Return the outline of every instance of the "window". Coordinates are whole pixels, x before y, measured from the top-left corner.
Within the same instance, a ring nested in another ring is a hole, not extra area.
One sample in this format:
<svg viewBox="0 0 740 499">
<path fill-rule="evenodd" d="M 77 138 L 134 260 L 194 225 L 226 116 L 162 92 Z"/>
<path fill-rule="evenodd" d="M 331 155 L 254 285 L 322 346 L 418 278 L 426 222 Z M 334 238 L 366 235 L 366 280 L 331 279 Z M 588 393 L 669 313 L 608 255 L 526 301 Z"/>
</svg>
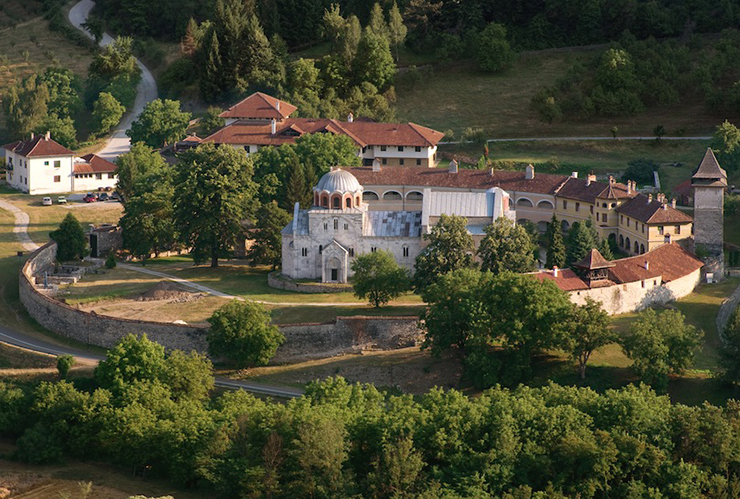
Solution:
<svg viewBox="0 0 740 499">
<path fill-rule="evenodd" d="M 322 254 L 323 252 L 323 245 L 320 245 L 319 248 L 319 254 Z"/>
<path fill-rule="evenodd" d="M 594 212 L 594 207 L 592 204 L 590 207 L 590 213 L 593 214 Z M 598 218 L 598 213 L 597 216 Z"/>
<path fill-rule="evenodd" d="M 54 168 L 60 168 L 61 166 L 61 160 L 55 160 L 54 163 Z"/>
<path fill-rule="evenodd" d="M 415 148 L 415 152 L 421 152 L 421 148 L 420 146 L 416 146 Z"/>
<path fill-rule="evenodd" d="M 244 148 L 245 152 L 249 154 L 251 151 L 251 146 L 248 145 L 244 146 Z"/>
<path fill-rule="evenodd" d="M 338 197 L 334 197 L 332 201 L 332 207 L 335 209 L 339 209 L 340 207 L 340 198 Z"/>
<path fill-rule="evenodd" d="M 383 145 L 381 145 L 380 148 L 381 151 L 385 152 L 387 150 L 387 146 Z"/>
<path fill-rule="evenodd" d="M 408 246 L 404 246 L 403 249 L 403 256 L 405 257 L 409 257 L 409 248 Z"/>
<path fill-rule="evenodd" d="M 328 223 L 325 222 L 323 225 L 324 225 L 324 231 L 328 231 Z"/>
<path fill-rule="evenodd" d="M 419 166 L 421 165 L 421 159 L 416 159 L 416 165 Z"/>
<path fill-rule="evenodd" d="M 516 205 L 522 207 L 531 207 L 533 206 L 532 202 L 528 199 L 524 198 L 521 198 L 517 200 Z"/>
<path fill-rule="evenodd" d="M 645 288 L 646 287 L 645 282 L 645 280 L 642 280 L 642 288 Z"/>
<path fill-rule="evenodd" d="M 348 224 L 345 223 L 343 226 L 343 227 L 345 231 L 348 230 Z"/>
<path fill-rule="evenodd" d="M 671 238 L 670 234 L 666 234 L 664 237 L 664 243 L 668 244 L 669 243 L 671 242 Z"/>
<path fill-rule="evenodd" d="M 374 201 L 379 200 L 379 199 L 378 195 L 374 192 L 370 191 L 365 191 L 367 192 L 363 192 L 363 201 Z"/>
<path fill-rule="evenodd" d="M 644 222 L 641 226 L 641 230 L 644 235 L 645 232 L 645 226 Z"/>
<path fill-rule="evenodd" d="M 664 233 L 664 226 L 658 226 L 658 233 L 659 235 L 663 235 Z"/>
<path fill-rule="evenodd" d="M 624 216 L 622 215 L 620 215 L 620 223 L 624 223 Z"/>
<path fill-rule="evenodd" d="M 408 193 L 407 192 L 406 198 L 407 200 L 412 201 L 422 201 L 423 199 L 423 194 L 420 192 L 416 191 L 412 191 Z"/>
<path fill-rule="evenodd" d="M 61 176 L 57 175 L 55 176 L 54 177 L 54 181 L 55 183 L 59 183 L 61 180 Z"/>
<path fill-rule="evenodd" d="M 302 248 L 301 251 L 302 257 L 307 257 L 308 255 L 308 248 Z"/>
<path fill-rule="evenodd" d="M 580 208 L 580 203 L 576 202 L 575 205 L 575 211 L 578 212 Z"/>
<path fill-rule="evenodd" d="M 398 146 L 398 152 L 403 152 L 404 150 L 404 146 Z"/>
<path fill-rule="evenodd" d="M 366 153 L 367 149 L 366 145 L 365 147 L 362 147 L 362 152 L 363 154 Z"/>
<path fill-rule="evenodd" d="M 108 173 L 108 177 L 106 178 L 110 179 L 114 179 L 115 178 L 115 174 L 113 173 Z"/>
<path fill-rule="evenodd" d="M 49 166 L 49 161 L 44 161 L 44 166 Z"/>
<path fill-rule="evenodd" d="M 616 203 L 612 203 L 611 206 L 612 209 L 616 207 Z"/>
<path fill-rule="evenodd" d="M 607 222 L 608 224 L 608 215 L 606 214 L 602 214 L 602 223 L 606 224 Z"/>
<path fill-rule="evenodd" d="M 24 184 L 28 185 L 27 184 L 29 183 L 27 182 L 28 178 L 26 176 L 24 179 Z"/>
<path fill-rule="evenodd" d="M 404 166 L 404 159 L 402 158 L 400 159 L 399 160 L 399 164 L 400 166 Z"/>
<path fill-rule="evenodd" d="M 386 158 L 382 158 L 382 163 L 383 165 L 387 165 L 387 160 Z"/>
<path fill-rule="evenodd" d="M 627 220 L 626 224 L 629 229 L 630 226 L 630 220 L 628 217 Z"/>
<path fill-rule="evenodd" d="M 674 234 L 680 234 L 681 232 L 680 228 L 681 229 L 680 225 L 676 225 L 675 227 L 674 225 Z"/>
<path fill-rule="evenodd" d="M 351 198 L 347 198 L 345 204 L 346 204 L 346 208 L 351 208 L 352 203 L 352 199 Z"/>
<path fill-rule="evenodd" d="M 373 253 L 377 251 L 377 247 L 371 247 L 371 253 Z"/>
<path fill-rule="evenodd" d="M 564 210 L 568 209 L 567 208 L 567 201 L 565 200 L 563 200 L 562 205 Z"/>
<path fill-rule="evenodd" d="M 607 203 L 602 203 L 602 207 L 604 208 L 607 208 Z"/>
<path fill-rule="evenodd" d="M 333 220 L 334 230 L 338 230 L 338 225 L 339 223 L 338 219 L 335 219 Z"/>
<path fill-rule="evenodd" d="M 350 257 L 354 257 L 354 248 L 350 247 L 352 248 L 349 248 L 349 255 Z"/>
<path fill-rule="evenodd" d="M 95 175 L 95 176 L 97 180 L 101 180 L 102 178 L 102 174 L 99 173 Z"/>
<path fill-rule="evenodd" d="M 395 191 L 389 191 L 384 193 L 383 199 L 386 200 L 401 200 L 402 198 L 401 194 Z"/>
<path fill-rule="evenodd" d="M 599 222 L 600 220 L 600 215 L 597 211 L 596 216 L 596 221 Z"/>
</svg>

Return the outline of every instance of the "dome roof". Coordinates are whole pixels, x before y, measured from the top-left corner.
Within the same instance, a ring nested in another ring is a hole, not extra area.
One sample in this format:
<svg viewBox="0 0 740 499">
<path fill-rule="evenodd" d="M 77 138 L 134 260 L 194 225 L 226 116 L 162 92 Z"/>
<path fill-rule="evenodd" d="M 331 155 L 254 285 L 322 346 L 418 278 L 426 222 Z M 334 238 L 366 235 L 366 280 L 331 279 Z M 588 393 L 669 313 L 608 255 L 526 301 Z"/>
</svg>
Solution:
<svg viewBox="0 0 740 499">
<path fill-rule="evenodd" d="M 323 175 L 320 179 L 314 190 L 319 192 L 326 191 L 330 193 L 337 192 L 349 192 L 353 193 L 362 190 L 362 186 L 354 175 L 347 171 L 337 168 Z"/>
</svg>

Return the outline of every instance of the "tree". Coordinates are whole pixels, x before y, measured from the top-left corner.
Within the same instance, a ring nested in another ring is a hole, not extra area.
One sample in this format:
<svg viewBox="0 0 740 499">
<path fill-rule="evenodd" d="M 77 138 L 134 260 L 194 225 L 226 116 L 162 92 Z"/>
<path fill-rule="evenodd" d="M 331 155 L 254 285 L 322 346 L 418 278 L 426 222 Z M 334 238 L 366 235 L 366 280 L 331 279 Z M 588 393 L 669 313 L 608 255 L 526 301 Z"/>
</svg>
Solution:
<svg viewBox="0 0 740 499">
<path fill-rule="evenodd" d="M 87 239 L 81 225 L 75 216 L 70 212 L 65 216 L 58 229 L 50 233 L 50 238 L 57 243 L 57 260 L 61 262 L 82 259 L 87 255 Z"/>
<path fill-rule="evenodd" d="M 656 138 L 656 142 L 659 142 L 662 137 L 666 135 L 667 132 L 665 128 L 662 124 L 658 124 L 653 130 L 653 134 Z"/>
<path fill-rule="evenodd" d="M 281 264 L 282 252 L 282 239 L 281 232 L 291 220 L 291 215 L 279 207 L 276 201 L 272 201 L 262 205 L 257 214 L 256 232 L 254 236 L 254 241 L 248 252 L 247 257 L 252 265 L 262 264 L 271 265 L 274 271 Z"/>
<path fill-rule="evenodd" d="M 164 177 L 168 176 L 165 172 L 167 165 L 162 156 L 157 151 L 143 143 L 132 143 L 130 150 L 116 159 L 116 169 L 115 173 L 117 177 L 116 189 L 122 197 L 124 204 L 128 198 L 134 195 L 135 184 L 147 178 L 157 176 Z"/>
<path fill-rule="evenodd" d="M 376 34 L 367 28 L 361 37 L 357 48 L 357 52 L 352 63 L 352 73 L 355 84 L 359 84 L 363 82 L 369 82 L 380 90 L 386 89 L 392 81 L 396 70 L 394 61 L 390 49 L 389 43 L 387 38 Z"/>
<path fill-rule="evenodd" d="M 306 179 L 309 180 L 309 176 L 322 175 L 329 171 L 331 167 L 340 166 L 347 167 L 360 166 L 360 159 L 358 155 L 358 148 L 351 138 L 345 135 L 315 133 L 302 135 L 295 140 L 294 149 L 300 162 L 306 170 Z M 317 184 L 307 182 L 309 189 Z"/>
<path fill-rule="evenodd" d="M 726 120 L 720 125 L 718 125 L 713 136 L 712 148 L 717 154 L 718 159 L 723 166 L 727 169 L 733 171 L 737 170 L 740 165 L 740 129 Z"/>
<path fill-rule="evenodd" d="M 584 258 L 588 253 L 592 249 L 596 246 L 592 233 L 585 223 L 574 222 L 567 235 L 566 252 L 566 265 L 570 267 Z"/>
<path fill-rule="evenodd" d="M 65 354 L 57 357 L 57 368 L 59 375 L 60 379 L 66 379 L 69 372 L 74 363 L 74 357 L 71 355 Z"/>
<path fill-rule="evenodd" d="M 126 200 L 124 207 L 124 213 L 120 220 L 123 236 L 123 247 L 129 250 L 133 256 L 140 258 L 144 264 L 153 252 L 156 258 L 160 253 L 173 247 L 176 236 L 173 215 L 173 187 L 167 178 L 151 174 L 135 185 L 134 190 Z"/>
<path fill-rule="evenodd" d="M 53 113 L 49 113 L 34 130 L 35 133 L 42 134 L 49 132 L 51 137 L 61 145 L 68 148 L 74 148 L 77 144 L 76 135 L 77 133 L 75 128 L 73 119 L 69 116 L 62 118 Z"/>
<path fill-rule="evenodd" d="M 515 55 L 507 39 L 507 31 L 505 26 L 495 23 L 490 23 L 485 29 L 478 34 L 475 40 L 475 50 L 478 67 L 483 71 L 488 72 L 498 72 L 508 67 L 514 60 Z"/>
<path fill-rule="evenodd" d="M 406 38 L 408 30 L 404 24 L 402 15 L 395 0 L 389 12 L 388 33 L 391 46 L 396 50 L 396 62 L 399 59 L 398 52 L 399 47 L 403 44 Z"/>
<path fill-rule="evenodd" d="M 740 307 L 736 306 L 721 333 L 722 343 L 720 350 L 720 364 L 723 370 L 722 379 L 726 382 L 732 384 L 737 384 L 740 380 Z"/>
<path fill-rule="evenodd" d="M 94 76 L 109 81 L 118 76 L 124 74 L 133 74 L 138 73 L 138 69 L 136 65 L 136 61 L 133 55 L 133 39 L 129 37 L 125 37 L 117 36 L 113 43 L 103 46 L 90 64 L 89 73 Z"/>
<path fill-rule="evenodd" d="M 472 254 L 475 248 L 472 236 L 467 232 L 467 219 L 459 216 L 442 214 L 438 222 L 431 229 L 430 234 L 424 234 L 423 239 L 429 243 L 416 258 L 415 264 L 414 285 L 416 292 L 424 295 L 424 290 L 441 276 L 454 270 L 474 267 L 474 260 Z"/>
<path fill-rule="evenodd" d="M 230 147 L 218 147 L 209 143 L 200 146 L 184 153 L 175 168 L 174 196 L 173 200 L 175 227 L 183 244 L 191 249 L 191 254 L 195 263 L 200 264 L 210 258 L 212 267 L 217 267 L 219 257 L 225 257 L 229 255 L 236 237 L 243 231 L 242 223 L 254 214 L 255 206 L 256 185 L 252 179 L 253 173 L 252 162 L 244 152 Z"/>
<path fill-rule="evenodd" d="M 117 101 L 113 95 L 107 92 L 101 92 L 97 100 L 94 104 L 92 113 L 95 123 L 95 127 L 97 134 L 102 135 L 106 133 L 113 127 L 119 123 L 125 111 L 125 107 Z"/>
<path fill-rule="evenodd" d="M 150 380 L 162 380 L 165 370 L 165 351 L 163 346 L 153 341 L 149 340 L 145 334 L 140 337 L 129 334 L 122 340 L 106 352 L 106 358 L 99 363 L 95 370 L 95 378 L 101 387 L 109 389 L 115 394 L 121 394 L 133 381 Z"/>
<path fill-rule="evenodd" d="M 627 356 L 633 360 L 632 368 L 640 377 L 644 381 L 657 389 L 665 390 L 668 380 L 668 374 L 681 372 L 692 364 L 695 352 L 700 348 L 704 333 L 693 326 L 685 323 L 683 314 L 676 310 L 666 310 L 659 313 L 652 309 L 647 309 L 639 314 L 637 319 L 631 324 L 628 335 L 623 339 L 622 346 Z"/>
<path fill-rule="evenodd" d="M 49 92 L 47 85 L 38 75 L 32 75 L 24 79 L 20 84 L 11 86 L 2 100 L 7 130 L 11 136 L 18 139 L 24 138 L 39 126 L 48 114 Z"/>
<path fill-rule="evenodd" d="M 385 20 L 383 9 L 379 3 L 375 3 L 372 8 L 369 21 L 367 27 L 367 29 L 375 35 L 382 37 L 389 38 L 388 33 L 388 26 Z"/>
<path fill-rule="evenodd" d="M 208 102 L 214 101 L 221 97 L 225 91 L 225 81 L 221 76 L 222 62 L 220 52 L 220 43 L 216 31 L 213 30 L 207 43 L 204 47 L 204 69 L 200 75 L 199 82 L 199 88 L 201 97 Z"/>
<path fill-rule="evenodd" d="M 564 268 L 566 260 L 566 252 L 560 223 L 555 214 L 553 216 L 547 228 L 546 236 L 547 244 L 546 262 L 545 267 L 551 269 L 555 267 Z"/>
<path fill-rule="evenodd" d="M 215 381 L 212 370 L 213 365 L 206 355 L 193 351 L 186 353 L 180 350 L 174 350 L 166 356 L 161 379 L 170 389 L 174 398 L 178 400 L 184 400 L 203 401 L 207 400 L 209 393 L 214 387 Z"/>
<path fill-rule="evenodd" d="M 519 273 L 529 272 L 535 270 L 535 263 L 533 252 L 536 246 L 527 230 L 521 226 L 504 217 L 499 217 L 494 223 L 485 227 L 485 234 L 478 249 L 478 255 L 481 259 L 481 269 L 496 274 L 507 271 Z"/>
<path fill-rule="evenodd" d="M 476 269 L 466 268 L 461 268 L 442 275 L 425 290 L 425 300 L 428 306 L 421 314 L 420 320 L 425 332 L 425 336 L 422 348 L 430 348 L 433 355 L 438 356 L 445 350 L 455 345 L 465 356 L 467 341 L 475 330 L 476 325 L 482 316 L 484 308 L 480 299 L 480 289 L 490 278 L 490 274 L 485 274 Z"/>
<path fill-rule="evenodd" d="M 295 206 L 297 202 L 301 207 L 308 208 L 313 202 L 313 196 L 312 189 L 315 185 L 309 185 L 306 176 L 306 170 L 302 164 L 298 161 L 296 157 L 292 163 L 292 170 L 286 188 L 286 195 L 287 207 Z M 312 165 L 308 165 L 308 169 L 312 169 Z"/>
<path fill-rule="evenodd" d="M 355 295 L 361 299 L 367 298 L 372 305 L 377 308 L 387 303 L 409 289 L 410 285 L 407 270 L 398 265 L 392 253 L 381 250 L 376 251 L 358 256 L 351 264 L 352 271 L 354 272 L 353 285 Z"/>
<path fill-rule="evenodd" d="M 200 121 L 201 132 L 203 137 L 205 137 L 224 127 L 225 123 L 225 119 L 219 116 L 223 111 L 220 107 L 211 106 L 207 109 L 206 114 Z"/>
<path fill-rule="evenodd" d="M 607 313 L 603 309 L 600 303 L 587 296 L 585 304 L 576 306 L 573 311 L 571 326 L 570 343 L 570 349 L 572 357 L 578 364 L 581 379 L 585 379 L 586 367 L 593 351 L 615 341 L 615 335 L 609 328 L 610 319 Z"/>
<path fill-rule="evenodd" d="M 154 148 L 162 147 L 176 142 L 184 137 L 191 117 L 190 113 L 180 111 L 180 105 L 179 101 L 157 99 L 147 104 L 136 120 L 131 124 L 131 128 L 125 134 L 130 137 L 132 143 L 142 142 Z"/>
<path fill-rule="evenodd" d="M 253 302 L 233 300 L 219 309 L 208 319 L 210 326 L 207 336 L 210 354 L 216 356 L 222 356 L 231 360 L 239 367 L 244 367 L 267 364 L 285 339 L 278 327 L 270 324 L 270 313 L 261 305 Z"/>
<path fill-rule="evenodd" d="M 104 24 L 103 20 L 96 16 L 90 16 L 86 17 L 88 18 L 80 25 L 92 36 L 94 40 L 96 45 L 99 45 L 103 37 L 104 33 Z"/>
</svg>

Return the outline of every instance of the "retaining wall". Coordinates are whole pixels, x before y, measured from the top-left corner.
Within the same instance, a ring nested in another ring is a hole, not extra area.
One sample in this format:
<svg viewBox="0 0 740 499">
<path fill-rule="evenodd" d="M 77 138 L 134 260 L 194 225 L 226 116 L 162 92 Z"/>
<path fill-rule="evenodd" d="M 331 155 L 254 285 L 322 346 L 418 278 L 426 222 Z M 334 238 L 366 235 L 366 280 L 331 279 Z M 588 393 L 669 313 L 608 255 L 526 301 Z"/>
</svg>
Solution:
<svg viewBox="0 0 740 499">
<path fill-rule="evenodd" d="M 20 298 L 30 315 L 45 328 L 60 335 L 85 343 L 108 348 L 112 347 L 128 334 L 144 335 L 161 344 L 168 350 L 207 351 L 207 328 L 194 326 L 133 320 L 98 315 L 93 312 L 84 312 L 52 298 L 33 286 L 34 275 L 52 266 L 56 256 L 56 243 L 49 243 L 32 254 L 21 270 L 19 281 Z M 332 356 L 369 350 L 388 350 L 410 346 L 421 340 L 421 332 L 417 326 L 418 317 L 337 317 L 334 322 L 325 324 L 300 324 L 279 326 L 287 341 L 278 349 L 273 362 L 284 363 Z"/>
<path fill-rule="evenodd" d="M 268 285 L 273 288 L 296 292 L 313 294 L 322 293 L 338 293 L 352 291 L 352 286 L 347 284 L 343 285 L 337 284 L 304 283 L 300 283 L 284 276 L 278 271 L 268 273 Z"/>
</svg>

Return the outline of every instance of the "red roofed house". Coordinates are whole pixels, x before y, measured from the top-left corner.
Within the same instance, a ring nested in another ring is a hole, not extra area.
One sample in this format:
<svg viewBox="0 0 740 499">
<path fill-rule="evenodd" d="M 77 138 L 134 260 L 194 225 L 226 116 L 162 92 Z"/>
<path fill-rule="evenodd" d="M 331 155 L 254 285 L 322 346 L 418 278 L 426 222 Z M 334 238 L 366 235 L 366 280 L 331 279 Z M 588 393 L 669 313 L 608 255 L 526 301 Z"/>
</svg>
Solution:
<svg viewBox="0 0 740 499">
<path fill-rule="evenodd" d="M 226 119 L 226 126 L 207 137 L 202 141 L 230 145 L 251 154 L 263 147 L 292 143 L 300 136 L 311 133 L 327 133 L 349 136 L 358 147 L 358 154 L 366 166 L 371 166 L 376 158 L 384 166 L 415 166 L 434 167 L 436 163 L 437 144 L 445 134 L 414 123 L 381 123 L 365 120 L 355 120 L 351 113 L 345 122 L 333 119 L 290 118 L 297 108 L 290 104 L 262 93 L 256 92 L 219 115 Z"/>
<path fill-rule="evenodd" d="M 75 153 L 53 140 L 48 133 L 37 135 L 32 134 L 28 140 L 17 141 L 3 146 L 8 171 L 7 178 L 9 185 L 15 189 L 34 195 L 39 194 L 51 194 L 93 190 L 99 187 L 115 187 L 116 179 L 114 173 L 115 165 L 93 154 L 89 154 L 80 158 L 75 157 Z"/>
<path fill-rule="evenodd" d="M 642 255 L 606 262 L 597 250 L 592 250 L 591 255 L 578 264 L 584 271 L 581 277 L 569 269 L 546 270 L 531 275 L 541 280 L 551 280 L 561 289 L 568 292 L 572 301 L 577 304 L 585 304 L 587 296 L 599 302 L 609 314 L 620 314 L 635 311 L 654 305 L 662 305 L 690 294 L 700 282 L 703 262 L 677 244 L 671 243 L 662 245 L 651 251 Z M 593 270 L 598 273 L 599 279 L 593 280 Z M 591 269 L 591 277 L 589 280 L 589 269 Z"/>
</svg>

